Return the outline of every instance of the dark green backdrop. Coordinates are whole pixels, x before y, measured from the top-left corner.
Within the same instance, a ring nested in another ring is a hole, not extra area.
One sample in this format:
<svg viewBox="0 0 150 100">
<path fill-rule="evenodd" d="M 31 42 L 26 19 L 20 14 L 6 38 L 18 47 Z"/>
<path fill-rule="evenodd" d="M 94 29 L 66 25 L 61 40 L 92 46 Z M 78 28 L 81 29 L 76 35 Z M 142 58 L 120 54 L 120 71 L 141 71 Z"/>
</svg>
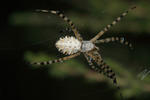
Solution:
<svg viewBox="0 0 150 100">
<path fill-rule="evenodd" d="M 113 100 L 120 99 L 119 93 L 121 92 L 126 100 L 149 100 L 150 86 L 150 45 L 149 47 L 150 39 L 150 6 L 149 8 L 150 1 L 146 0 L 75 0 L 29 0 L 31 1 L 23 0 L 21 1 L 10 1 L 0 4 L 6 6 L 1 9 L 1 32 L 0 40 L 2 40 L 0 44 L 1 58 L 2 63 L 1 68 L 2 77 L 1 94 L 5 99 L 32 100 L 57 100 L 55 99 L 64 100 L 105 100 L 109 99 Z M 101 29 L 111 22 L 123 12 L 134 5 L 138 7 L 129 13 L 125 18 L 101 37 L 102 38 L 114 36 L 123 36 L 133 44 L 134 50 L 130 50 L 129 48 L 118 43 L 99 44 L 100 49 L 100 53 L 105 61 L 114 71 L 117 77 L 119 86 L 122 88 L 119 92 L 112 83 L 112 82 L 102 75 L 91 71 L 89 66 L 83 55 L 60 64 L 53 64 L 49 66 L 39 67 L 26 64 L 26 62 L 50 60 L 64 56 L 55 48 L 55 42 L 61 37 L 67 35 L 71 36 L 75 34 L 64 33 L 64 34 L 59 32 L 69 26 L 62 20 L 56 16 L 51 14 L 43 14 L 35 12 L 36 9 L 42 9 L 59 10 L 63 12 L 74 22 L 84 39 L 88 40 L 95 36 Z M 145 71 L 147 73 L 141 73 Z"/>
</svg>

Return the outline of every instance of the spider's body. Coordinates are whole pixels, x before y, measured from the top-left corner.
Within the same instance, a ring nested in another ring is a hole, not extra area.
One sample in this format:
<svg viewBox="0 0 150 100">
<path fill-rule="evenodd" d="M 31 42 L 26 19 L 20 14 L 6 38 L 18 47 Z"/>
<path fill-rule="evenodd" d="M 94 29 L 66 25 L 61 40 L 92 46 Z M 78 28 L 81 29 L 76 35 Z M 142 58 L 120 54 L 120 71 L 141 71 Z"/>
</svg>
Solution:
<svg viewBox="0 0 150 100">
<path fill-rule="evenodd" d="M 72 37 L 66 36 L 64 38 L 60 38 L 56 43 L 56 47 L 61 53 L 69 55 L 74 54 L 80 51 L 81 52 L 86 52 L 90 51 L 95 48 L 95 45 L 90 41 L 80 41 L 74 37 L 70 36 Z"/>
<path fill-rule="evenodd" d="M 113 26 L 118 22 L 125 16 L 126 16 L 128 12 L 137 7 L 133 7 L 131 8 L 125 12 L 121 14 L 121 16 L 117 18 L 112 23 L 108 25 L 95 36 L 95 37 L 88 41 L 84 41 L 73 23 L 73 22 L 61 13 L 58 11 L 39 10 L 38 11 L 46 13 L 50 13 L 58 15 L 60 17 L 69 24 L 72 30 L 76 37 L 69 37 L 61 38 L 56 42 L 56 46 L 60 52 L 64 53 L 62 54 L 66 54 L 69 56 L 64 57 L 54 60 L 42 62 L 34 62 L 31 64 L 41 65 L 45 65 L 59 62 L 63 62 L 64 61 L 75 57 L 83 53 L 89 64 L 93 70 L 103 74 L 107 76 L 108 78 L 112 79 L 114 84 L 119 88 L 117 84 L 117 82 L 115 74 L 112 70 L 103 60 L 100 54 L 99 53 L 99 48 L 94 44 L 99 43 L 104 43 L 113 42 L 117 41 L 130 47 L 131 49 L 132 45 L 129 42 L 124 40 L 124 37 L 112 37 L 104 39 L 98 40 L 99 38 Z M 95 63 L 96 65 L 96 66 L 94 65 Z"/>
<path fill-rule="evenodd" d="M 94 43 L 93 43 L 90 41 L 82 41 L 81 52 L 87 52 L 93 50 L 95 47 Z"/>
</svg>

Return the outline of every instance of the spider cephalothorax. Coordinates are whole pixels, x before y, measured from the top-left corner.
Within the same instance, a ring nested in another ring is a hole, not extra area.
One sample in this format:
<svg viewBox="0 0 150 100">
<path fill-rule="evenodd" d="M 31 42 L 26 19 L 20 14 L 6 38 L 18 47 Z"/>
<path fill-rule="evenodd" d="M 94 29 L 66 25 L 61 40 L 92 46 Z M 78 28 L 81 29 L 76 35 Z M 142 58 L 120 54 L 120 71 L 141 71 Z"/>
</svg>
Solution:
<svg viewBox="0 0 150 100">
<path fill-rule="evenodd" d="M 132 45 L 127 41 L 125 41 L 124 37 L 111 37 L 103 39 L 98 40 L 99 38 L 113 26 L 118 22 L 125 16 L 126 16 L 129 11 L 134 9 L 137 7 L 133 7 L 123 13 L 110 24 L 108 25 L 95 36 L 95 37 L 88 41 L 84 41 L 80 35 L 78 31 L 72 21 L 67 17 L 63 14 L 58 11 L 41 10 L 37 10 L 37 11 L 45 13 L 50 13 L 58 15 L 60 17 L 70 25 L 71 29 L 75 35 L 75 37 L 69 36 L 63 37 L 65 38 L 60 38 L 56 43 L 56 48 L 57 46 L 58 50 L 64 54 L 67 54 L 68 56 L 53 60 L 41 62 L 34 62 L 30 64 L 42 65 L 46 65 L 59 62 L 64 62 L 62 61 L 67 60 L 75 57 L 79 55 L 81 54 L 79 53 L 83 53 L 89 64 L 93 70 L 97 72 L 102 73 L 109 78 L 113 80 L 114 85 L 116 85 L 119 89 L 119 87 L 117 84 L 117 82 L 115 74 L 112 70 L 103 60 L 100 54 L 99 53 L 99 48 L 94 45 L 97 43 L 106 43 L 113 42 L 117 41 L 130 47 L 131 49 Z M 96 63 L 96 66 L 93 64 Z"/>
<path fill-rule="evenodd" d="M 88 52 L 92 50 L 97 46 L 93 45 L 95 44 L 90 41 L 82 41 L 81 52 Z"/>
</svg>

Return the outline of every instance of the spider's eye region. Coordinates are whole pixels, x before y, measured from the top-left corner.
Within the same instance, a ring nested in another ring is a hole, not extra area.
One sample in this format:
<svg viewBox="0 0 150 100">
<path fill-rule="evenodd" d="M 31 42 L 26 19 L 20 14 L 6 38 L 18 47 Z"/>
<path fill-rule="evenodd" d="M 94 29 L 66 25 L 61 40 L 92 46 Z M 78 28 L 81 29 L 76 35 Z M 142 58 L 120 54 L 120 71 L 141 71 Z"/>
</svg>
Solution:
<svg viewBox="0 0 150 100">
<path fill-rule="evenodd" d="M 94 45 L 91 41 L 82 41 L 81 52 L 86 52 L 91 50 L 94 49 L 95 46 Z"/>
<path fill-rule="evenodd" d="M 76 53 L 81 50 L 81 42 L 77 39 L 76 38 L 71 36 L 72 37 L 68 36 L 63 37 L 65 38 L 60 38 L 56 43 L 56 47 L 58 50 L 64 54 L 70 55 Z"/>
</svg>

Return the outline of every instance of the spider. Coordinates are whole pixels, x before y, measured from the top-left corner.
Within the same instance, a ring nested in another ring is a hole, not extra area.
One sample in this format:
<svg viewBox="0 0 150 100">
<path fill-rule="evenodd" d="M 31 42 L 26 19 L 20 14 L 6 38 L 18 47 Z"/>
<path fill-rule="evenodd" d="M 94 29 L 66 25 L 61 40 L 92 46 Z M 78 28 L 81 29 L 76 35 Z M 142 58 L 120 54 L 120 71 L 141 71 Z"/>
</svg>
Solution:
<svg viewBox="0 0 150 100">
<path fill-rule="evenodd" d="M 115 73 L 103 60 L 99 52 L 99 48 L 96 45 L 96 44 L 101 43 L 106 43 L 118 41 L 120 43 L 128 46 L 131 48 L 132 48 L 132 44 L 125 40 L 124 37 L 111 37 L 103 39 L 98 39 L 113 26 L 117 24 L 116 23 L 120 21 L 123 17 L 127 15 L 129 11 L 134 9 L 136 8 L 135 6 L 131 8 L 124 12 L 118 17 L 112 23 L 108 25 L 102 30 L 94 37 L 91 40 L 87 41 L 83 40 L 83 39 L 75 26 L 71 20 L 62 13 L 60 11 L 48 10 L 37 10 L 38 12 L 47 13 L 51 13 L 57 15 L 61 18 L 66 22 L 68 23 L 72 30 L 75 35 L 75 37 L 71 36 L 66 36 L 62 38 L 59 39 L 55 44 L 57 49 L 62 53 L 67 55 L 67 56 L 57 59 L 48 61 L 40 62 L 33 62 L 30 64 L 39 65 L 46 65 L 54 63 L 62 62 L 66 60 L 68 60 L 75 57 L 80 55 L 82 52 L 91 67 L 91 69 L 99 73 L 102 73 L 107 77 L 113 81 L 113 84 L 119 88 L 116 77 Z M 94 65 L 95 63 L 96 65 L 96 66 Z"/>
</svg>

